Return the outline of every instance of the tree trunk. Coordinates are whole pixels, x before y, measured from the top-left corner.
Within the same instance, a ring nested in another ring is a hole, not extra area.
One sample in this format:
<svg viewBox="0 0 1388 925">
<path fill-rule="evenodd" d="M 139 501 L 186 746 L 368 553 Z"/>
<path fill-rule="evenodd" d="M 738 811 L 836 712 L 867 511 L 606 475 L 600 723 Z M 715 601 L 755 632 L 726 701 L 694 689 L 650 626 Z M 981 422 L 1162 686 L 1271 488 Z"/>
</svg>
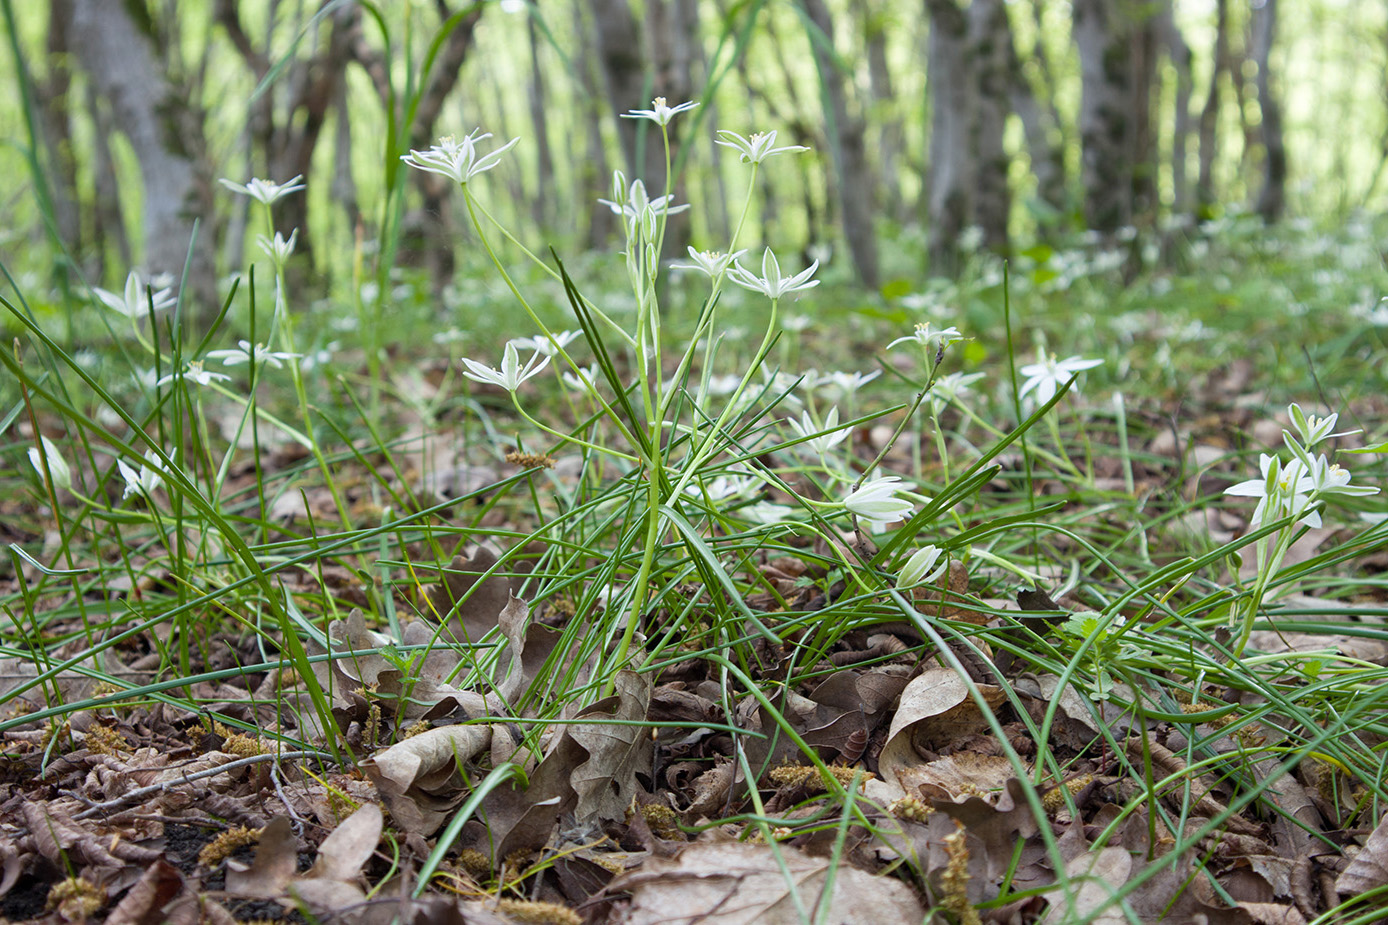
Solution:
<svg viewBox="0 0 1388 925">
<path fill-rule="evenodd" d="M 1250 56 L 1257 66 L 1256 86 L 1261 113 L 1261 139 L 1264 151 L 1264 181 L 1257 200 L 1256 209 L 1266 222 L 1274 222 L 1281 218 L 1285 210 L 1286 198 L 1287 159 L 1280 103 L 1271 84 L 1270 57 L 1276 29 L 1277 0 L 1266 0 L 1261 7 L 1255 7 L 1252 12 L 1252 38 Z"/>
<path fill-rule="evenodd" d="M 536 152 L 536 185 L 532 199 L 532 217 L 541 235 L 547 235 L 551 229 L 554 194 L 554 164 L 548 130 L 547 91 L 541 60 L 541 49 L 536 21 L 533 15 L 527 15 L 527 34 L 531 64 L 531 81 L 528 91 L 528 97 L 533 145 Z"/>
<path fill-rule="evenodd" d="M 1059 117 L 1053 102 L 1044 93 L 1039 94 L 1029 78 L 1013 40 L 1007 41 L 1009 92 L 1012 107 L 1021 121 L 1036 187 L 1035 203 L 1033 207 L 1041 234 L 1064 223 L 1069 215 L 1069 209 L 1064 144 Z M 1030 57 L 1043 70 L 1044 53 L 1038 36 Z"/>
<path fill-rule="evenodd" d="M 204 159 L 204 128 L 201 116 L 184 90 L 171 82 L 150 35 L 137 27 L 124 4 L 97 0 L 73 0 L 71 27 L 72 46 L 130 144 L 139 165 L 143 187 L 143 263 L 150 274 L 168 272 L 178 278 L 188 266 L 186 317 L 205 321 L 214 317 L 219 308 L 215 283 L 214 238 L 210 226 L 203 225 L 193 240 L 193 222 L 213 216 L 210 174 Z"/>
<path fill-rule="evenodd" d="M 1209 87 L 1198 123 L 1199 160 L 1196 193 L 1197 218 L 1203 220 L 1209 218 L 1217 201 L 1213 183 L 1213 170 L 1217 155 L 1218 135 L 1218 119 L 1220 108 L 1221 78 L 1229 69 L 1229 31 L 1228 0 L 1216 0 L 1216 29 Z"/>
<path fill-rule="evenodd" d="M 905 218 L 905 205 L 901 190 L 903 131 L 902 120 L 897 107 L 891 72 L 887 57 L 887 38 L 893 25 L 890 15 L 865 5 L 860 9 L 869 80 L 869 88 L 878 126 L 876 159 L 878 182 L 878 207 L 898 223 Z"/>
<path fill-rule="evenodd" d="M 1157 27 L 1161 34 L 1176 73 L 1175 106 L 1171 160 L 1173 183 L 1172 215 L 1185 216 L 1190 215 L 1191 205 L 1189 166 L 1189 148 L 1192 131 L 1191 100 L 1193 89 L 1192 54 L 1174 19 L 1172 4 L 1168 1 L 1159 13 Z"/>
<path fill-rule="evenodd" d="M 973 0 L 968 9 L 968 56 L 976 89 L 975 104 L 976 115 L 972 129 L 971 147 L 975 157 L 975 193 L 973 223 L 983 230 L 983 244 L 996 253 L 1007 254 L 1010 248 L 1008 228 L 1011 209 L 1009 162 L 1004 143 L 1004 133 L 1010 109 L 1009 53 L 1012 49 L 1011 32 L 1004 0 Z"/>
<path fill-rule="evenodd" d="M 927 85 L 931 94 L 930 159 L 927 174 L 927 209 L 928 247 L 931 270 L 937 275 L 951 275 L 957 270 L 959 255 L 958 241 L 972 214 L 972 199 L 974 188 L 974 160 L 970 147 L 970 127 L 975 89 L 967 76 L 966 44 L 968 24 L 964 13 L 953 0 L 925 0 L 930 19 L 927 57 Z"/>
<path fill-rule="evenodd" d="M 636 109 L 648 109 L 651 102 L 649 98 L 645 56 L 640 29 L 627 0 L 593 0 L 590 4 L 593 15 L 599 60 L 625 161 L 628 182 L 640 178 L 652 192 L 664 187 L 663 157 L 652 157 L 659 147 L 659 133 L 653 123 L 643 119 L 622 119 L 618 114 Z"/>
<path fill-rule="evenodd" d="M 1151 97 L 1155 76 L 1155 43 L 1150 9 L 1138 0 L 1076 0 L 1072 3 L 1073 33 L 1081 64 L 1082 91 L 1079 118 L 1081 141 L 1081 177 L 1085 199 L 1085 219 L 1090 228 L 1108 234 L 1133 222 L 1138 211 L 1152 206 L 1154 143 L 1151 130 Z"/>
<path fill-rule="evenodd" d="M 39 160 L 48 164 L 47 175 L 51 192 L 55 226 L 59 238 L 75 257 L 83 254 L 82 218 L 77 188 L 77 165 L 74 153 L 71 113 L 72 106 L 71 55 L 68 27 L 71 17 L 71 0 L 50 0 L 46 46 L 47 77 L 42 80 L 35 79 L 34 91 L 40 132 L 46 152 Z"/>
<path fill-rule="evenodd" d="M 599 249 L 612 236 L 615 226 L 615 217 L 608 208 L 597 204 L 597 198 L 609 198 L 611 194 L 611 169 L 603 142 L 601 95 L 599 91 L 600 80 L 593 63 L 600 57 L 595 31 L 584 17 L 584 4 L 576 3 L 572 5 L 573 32 L 580 40 L 580 52 L 574 59 L 582 92 L 579 101 L 585 130 L 581 134 L 585 147 L 583 151 L 573 150 L 578 167 L 575 185 L 581 198 L 580 206 L 589 219 L 586 242 L 589 249 Z"/>
<path fill-rule="evenodd" d="M 850 113 L 844 77 L 831 51 L 834 34 L 833 18 L 823 0 L 801 0 L 809 19 L 823 34 L 823 43 L 814 42 L 814 54 L 824 96 L 824 106 L 829 123 L 830 145 L 836 170 L 838 195 L 844 231 L 854 262 L 856 276 L 866 286 L 876 289 L 880 282 L 875 229 L 873 223 L 873 201 L 872 172 L 866 156 L 865 125 L 861 117 Z"/>
</svg>

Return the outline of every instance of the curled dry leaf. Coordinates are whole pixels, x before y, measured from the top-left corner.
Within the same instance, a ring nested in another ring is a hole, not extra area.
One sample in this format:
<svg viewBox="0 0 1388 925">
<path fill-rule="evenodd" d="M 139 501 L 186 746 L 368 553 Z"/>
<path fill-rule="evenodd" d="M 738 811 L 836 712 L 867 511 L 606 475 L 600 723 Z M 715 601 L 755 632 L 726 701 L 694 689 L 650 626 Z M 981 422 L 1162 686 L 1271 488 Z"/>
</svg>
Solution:
<svg viewBox="0 0 1388 925">
<path fill-rule="evenodd" d="M 826 891 L 830 860 L 810 856 L 792 846 L 729 842 L 696 843 L 670 859 L 650 858 L 637 870 L 617 877 L 610 889 L 630 891 L 631 901 L 623 922 L 627 925 L 673 925 L 696 922 L 707 925 L 798 925 L 803 920 L 799 909 L 814 910 L 821 901 L 829 905 L 822 920 L 844 925 L 919 925 L 925 912 L 914 892 L 905 883 L 845 866 L 835 869 L 832 893 Z M 798 894 L 798 905 L 791 890 Z"/>
<path fill-rule="evenodd" d="M 492 727 L 484 725 L 453 725 L 435 728 L 396 744 L 362 762 L 362 768 L 376 785 L 393 818 L 405 831 L 427 836 L 433 834 L 460 800 L 464 781 L 460 767 L 465 762 L 490 746 Z"/>
<path fill-rule="evenodd" d="M 989 727 L 983 715 L 974 701 L 964 680 L 949 668 L 931 668 L 910 682 L 902 693 L 898 710 L 891 722 L 888 738 L 879 759 L 879 773 L 886 786 L 900 791 L 897 796 L 916 795 L 919 773 L 923 763 L 918 748 L 936 748 L 960 736 L 986 732 Z M 1002 690 L 993 685 L 977 685 L 989 707 L 995 706 L 1003 700 Z"/>
</svg>

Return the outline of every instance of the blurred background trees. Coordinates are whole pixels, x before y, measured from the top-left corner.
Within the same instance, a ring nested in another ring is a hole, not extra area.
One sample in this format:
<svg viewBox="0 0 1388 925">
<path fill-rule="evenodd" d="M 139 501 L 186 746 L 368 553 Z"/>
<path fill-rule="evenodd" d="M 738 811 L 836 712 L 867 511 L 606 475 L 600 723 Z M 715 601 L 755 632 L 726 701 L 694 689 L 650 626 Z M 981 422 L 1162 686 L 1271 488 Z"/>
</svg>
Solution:
<svg viewBox="0 0 1388 925">
<path fill-rule="evenodd" d="M 975 245 L 1000 253 L 1091 233 L 1108 242 L 1148 231 L 1168 239 L 1231 210 L 1327 219 L 1380 205 L 1388 144 L 1388 3 L 1311 0 L 1289 6 L 1270 0 L 570 0 L 433 0 L 380 6 L 304 0 L 207 0 L 203 2 L 60 0 L 23 5 L 4 0 L 9 76 L 20 91 L 2 103 L 6 261 L 61 243 L 74 262 L 54 268 L 92 283 L 118 281 L 129 266 L 183 275 L 201 302 L 215 302 L 217 275 L 235 268 L 262 220 L 214 180 L 303 176 L 308 190 L 276 208 L 280 232 L 297 228 L 304 272 L 336 279 L 361 260 L 418 266 L 441 286 L 455 273 L 459 200 L 445 180 L 399 167 L 399 154 L 475 128 L 522 140 L 508 169 L 489 175 L 482 199 L 510 226 L 563 249 L 603 246 L 620 228 L 597 198 L 609 197 L 614 167 L 661 193 L 667 180 L 658 126 L 617 116 L 658 96 L 704 103 L 670 125 L 676 198 L 694 207 L 671 226 L 667 252 L 724 248 L 745 177 L 714 142 L 717 130 L 778 131 L 778 144 L 810 144 L 812 155 L 778 163 L 757 196 L 742 246 L 754 246 L 769 230 L 844 268 L 870 287 L 881 283 L 881 239 L 924 242 L 915 258 L 920 274 L 949 274 Z"/>
</svg>

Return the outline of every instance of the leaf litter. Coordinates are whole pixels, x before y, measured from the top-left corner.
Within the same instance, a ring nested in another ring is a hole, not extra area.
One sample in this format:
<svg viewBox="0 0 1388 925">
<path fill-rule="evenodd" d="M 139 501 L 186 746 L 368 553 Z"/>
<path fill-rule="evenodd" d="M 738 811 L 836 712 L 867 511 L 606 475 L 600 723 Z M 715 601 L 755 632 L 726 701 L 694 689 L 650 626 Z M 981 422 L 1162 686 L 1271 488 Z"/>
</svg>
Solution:
<svg viewBox="0 0 1388 925">
<path fill-rule="evenodd" d="M 1245 781 L 1187 760 L 1192 741 L 1230 759 L 1282 737 L 1299 719 L 1261 712 L 1257 698 L 1209 689 L 1176 706 L 1122 680 L 1098 691 L 1055 673 L 1019 672 L 1005 645 L 1045 643 L 1078 603 L 1027 590 L 1014 601 L 975 598 L 961 562 L 909 596 L 920 614 L 989 631 L 970 644 L 934 649 L 913 622 L 882 622 L 844 634 L 794 686 L 781 683 L 802 653 L 799 638 L 758 642 L 760 698 L 696 657 L 654 672 L 615 671 L 609 697 L 541 717 L 535 688 L 558 676 L 574 687 L 590 683 L 597 654 L 578 664 L 562 636 L 565 616 L 528 602 L 522 571 L 484 544 L 452 559 L 418 595 L 418 615 L 395 630 L 370 624 L 359 609 L 332 623 L 312 650 L 315 678 L 353 763 L 336 766 L 308 687 L 289 672 L 262 669 L 196 685 L 200 712 L 169 702 L 112 702 L 67 717 L 8 728 L 0 809 L 0 914 L 6 921 L 147 923 L 297 921 L 345 923 L 595 922 L 954 922 L 1127 921 L 1120 900 L 1141 921 L 1298 922 L 1388 884 L 1388 815 L 1366 827 L 1365 800 L 1330 763 L 1310 757 L 1289 770 L 1270 757 L 1241 762 Z M 835 596 L 821 565 L 782 555 L 756 564 L 769 593 L 749 603 L 812 612 Z M 1387 650 L 1371 639 L 1283 633 L 1256 640 L 1262 651 L 1339 651 L 1384 666 Z M 24 711 L 43 710 L 32 663 L 7 660 L 4 684 Z M 111 652 L 101 671 L 134 687 L 151 680 L 155 660 Z M 52 678 L 64 701 L 103 694 L 75 665 Z M 1036 727 L 1045 727 L 1056 765 L 1037 767 Z M 510 763 L 519 773 L 486 791 L 478 789 L 489 770 Z M 1150 774 L 1149 794 L 1118 768 L 1125 764 Z M 239 651 L 232 664 L 256 664 L 254 652 Z M 1182 708 L 1209 721 L 1178 721 Z"/>
</svg>

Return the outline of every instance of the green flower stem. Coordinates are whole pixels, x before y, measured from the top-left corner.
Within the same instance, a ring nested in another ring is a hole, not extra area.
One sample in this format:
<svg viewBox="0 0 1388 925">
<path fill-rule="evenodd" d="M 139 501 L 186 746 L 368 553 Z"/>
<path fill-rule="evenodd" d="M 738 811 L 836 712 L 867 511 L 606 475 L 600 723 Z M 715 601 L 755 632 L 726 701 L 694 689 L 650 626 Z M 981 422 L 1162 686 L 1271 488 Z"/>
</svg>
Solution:
<svg viewBox="0 0 1388 925">
<path fill-rule="evenodd" d="M 1231 666 L 1238 663 L 1250 638 L 1256 618 L 1265 598 L 1268 585 L 1277 572 L 1293 540 L 1294 530 L 1286 528 L 1257 544 L 1258 572 L 1254 587 L 1247 602 L 1241 621 L 1239 636 L 1231 649 Z"/>
<path fill-rule="evenodd" d="M 474 208 L 494 226 L 498 229 L 505 239 L 517 248 L 556 282 L 562 282 L 562 276 L 535 254 L 519 240 L 480 203 L 468 195 L 464 186 L 465 197 L 474 227 L 481 234 L 476 217 L 473 213 Z M 585 308 L 605 323 L 631 348 L 637 343 L 625 329 L 580 293 Z M 495 265 L 497 259 L 488 247 L 488 253 Z"/>
<path fill-rule="evenodd" d="M 634 463 L 641 462 L 640 458 L 589 442 L 575 436 L 561 432 L 540 422 L 530 415 L 526 411 L 519 401 L 516 393 L 511 392 L 513 404 L 524 419 L 531 424 L 542 431 L 564 442 L 574 444 L 601 453 Z"/>
</svg>

